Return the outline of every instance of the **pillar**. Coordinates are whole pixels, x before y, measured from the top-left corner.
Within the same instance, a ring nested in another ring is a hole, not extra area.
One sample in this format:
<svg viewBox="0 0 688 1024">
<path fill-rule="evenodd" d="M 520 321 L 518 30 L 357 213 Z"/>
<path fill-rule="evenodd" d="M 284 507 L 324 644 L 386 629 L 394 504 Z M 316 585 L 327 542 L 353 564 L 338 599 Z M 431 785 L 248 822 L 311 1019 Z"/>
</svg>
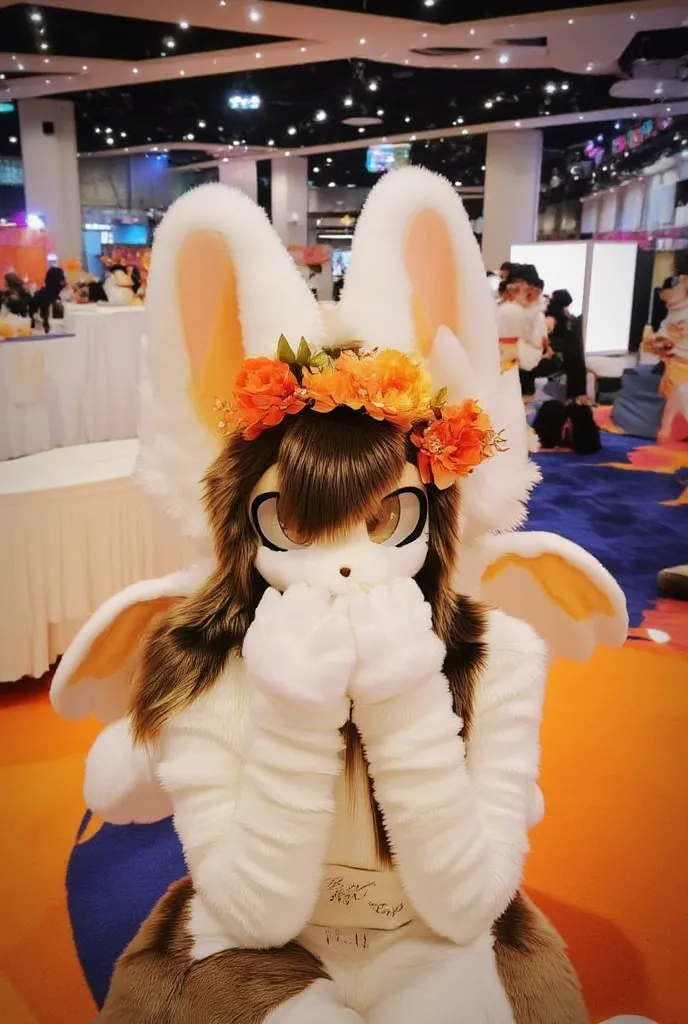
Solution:
<svg viewBox="0 0 688 1024">
<path fill-rule="evenodd" d="M 26 211 L 43 215 L 59 261 L 82 258 L 82 225 L 74 105 L 70 100 L 25 99 L 18 102 Z"/>
<path fill-rule="evenodd" d="M 271 208 L 273 224 L 285 245 L 306 246 L 308 227 L 307 221 L 308 209 L 308 160 L 301 157 L 281 157 L 272 160 L 271 189 Z"/>
<path fill-rule="evenodd" d="M 511 244 L 534 242 L 537 238 L 538 210 L 542 156 L 542 132 L 534 130 L 488 132 L 484 202 L 483 254 L 486 267 L 496 269 L 509 258 Z"/>
<path fill-rule="evenodd" d="M 257 165 L 256 160 L 233 158 L 229 158 L 226 163 L 222 162 L 218 165 L 219 175 L 219 182 L 237 188 L 257 202 L 257 188 L 258 184 Z"/>
</svg>

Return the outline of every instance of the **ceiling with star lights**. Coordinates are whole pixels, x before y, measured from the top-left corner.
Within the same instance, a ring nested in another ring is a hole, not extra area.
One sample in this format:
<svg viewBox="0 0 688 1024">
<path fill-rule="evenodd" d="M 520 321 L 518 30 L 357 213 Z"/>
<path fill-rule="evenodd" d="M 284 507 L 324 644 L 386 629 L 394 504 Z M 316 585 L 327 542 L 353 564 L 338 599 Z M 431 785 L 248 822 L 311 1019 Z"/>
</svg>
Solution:
<svg viewBox="0 0 688 1024">
<path fill-rule="evenodd" d="M 464 186 L 480 186 L 483 179 L 486 130 L 535 126 L 545 129 L 544 184 L 583 157 L 586 144 L 601 131 L 605 137 L 628 131 L 651 112 L 668 123 L 642 142 L 645 161 L 668 146 L 682 145 L 688 102 L 686 75 L 688 24 L 685 5 L 673 0 L 645 0 L 575 7 L 553 0 L 487 0 L 481 5 L 455 0 L 306 0 L 301 3 L 233 0 L 147 1 L 119 0 L 116 15 L 104 0 L 53 0 L 35 5 L 0 2 L 0 152 L 0 157 L 20 155 L 17 101 L 40 97 L 65 97 L 75 102 L 78 145 L 82 154 L 117 153 L 152 149 L 168 151 L 173 165 L 205 166 L 247 153 L 265 159 L 284 153 L 308 155 L 311 179 L 317 181 L 327 155 L 342 184 L 372 184 L 364 160 L 368 144 L 388 141 L 409 144 L 412 160 L 443 172 Z M 580 174 L 568 183 L 580 192 L 591 185 L 591 176 Z M 631 169 L 640 154 L 627 153 L 625 167 Z M 605 176 L 601 164 L 595 168 L 595 181 Z"/>
</svg>

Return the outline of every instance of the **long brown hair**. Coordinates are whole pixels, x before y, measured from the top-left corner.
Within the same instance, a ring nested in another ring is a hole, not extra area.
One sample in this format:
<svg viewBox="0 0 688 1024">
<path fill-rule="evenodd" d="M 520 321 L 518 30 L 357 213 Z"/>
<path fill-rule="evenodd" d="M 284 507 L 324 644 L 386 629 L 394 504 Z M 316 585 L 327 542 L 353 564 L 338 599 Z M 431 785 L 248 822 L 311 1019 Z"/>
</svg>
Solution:
<svg viewBox="0 0 688 1024">
<path fill-rule="evenodd" d="M 278 470 L 281 519 L 307 540 L 336 536 L 367 517 L 395 486 L 407 461 L 415 461 L 415 450 L 404 433 L 395 426 L 346 409 L 338 409 L 327 415 L 305 411 L 247 443 L 239 433 L 232 434 L 205 479 L 205 502 L 214 542 L 217 567 L 198 593 L 170 608 L 156 623 L 145 644 L 135 683 L 132 710 L 134 734 L 138 741 L 153 740 L 165 723 L 211 686 L 233 652 L 238 652 L 267 585 L 254 567 L 259 541 L 250 517 L 250 496 L 262 476 L 274 464 Z M 429 516 L 429 543 L 427 559 L 416 580 L 432 608 L 435 629 L 447 646 L 445 669 L 454 698 L 455 711 L 464 721 L 464 731 L 470 727 L 472 682 L 483 658 L 483 612 L 471 602 L 452 593 L 451 582 L 458 539 L 459 494 L 456 486 L 443 491 L 428 487 Z M 357 770 L 363 757 L 360 738 L 351 723 L 346 728 L 348 774 Z M 380 813 L 371 794 L 378 834 L 378 852 L 383 863 L 390 857 Z"/>
</svg>

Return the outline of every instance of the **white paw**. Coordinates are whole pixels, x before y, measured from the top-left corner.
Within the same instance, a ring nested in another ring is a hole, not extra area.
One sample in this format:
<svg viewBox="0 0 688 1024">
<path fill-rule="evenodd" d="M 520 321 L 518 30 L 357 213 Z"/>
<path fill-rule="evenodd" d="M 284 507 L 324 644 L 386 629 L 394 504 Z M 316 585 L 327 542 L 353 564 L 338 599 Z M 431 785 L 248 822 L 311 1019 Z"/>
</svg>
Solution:
<svg viewBox="0 0 688 1024">
<path fill-rule="evenodd" d="M 432 611 L 415 582 L 410 579 L 396 581 L 389 586 L 377 587 L 368 593 L 352 594 L 349 598 L 349 612 L 354 634 L 358 661 L 352 684 L 352 697 L 363 701 L 378 702 L 407 691 L 441 671 L 446 653 L 444 645 L 433 630 Z"/>
<path fill-rule="evenodd" d="M 272 589 L 266 591 L 244 640 L 243 655 L 250 678 L 265 695 L 290 703 L 315 708 L 335 705 L 345 698 L 356 656 L 352 628 L 346 616 L 333 608 L 331 597 L 326 591 L 302 584 L 289 588 L 283 595 Z"/>
</svg>

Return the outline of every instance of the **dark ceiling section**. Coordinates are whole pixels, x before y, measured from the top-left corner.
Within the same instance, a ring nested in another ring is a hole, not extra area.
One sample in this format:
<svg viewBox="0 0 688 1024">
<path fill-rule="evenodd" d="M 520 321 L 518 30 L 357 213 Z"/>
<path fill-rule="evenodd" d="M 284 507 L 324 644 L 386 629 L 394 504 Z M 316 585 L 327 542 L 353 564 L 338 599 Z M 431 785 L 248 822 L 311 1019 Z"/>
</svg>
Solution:
<svg viewBox="0 0 688 1024">
<path fill-rule="evenodd" d="M 106 148 L 104 128 L 127 132 L 127 145 L 180 141 L 192 133 L 196 140 L 266 146 L 270 138 L 281 147 L 324 145 L 373 136 L 414 133 L 438 128 L 586 111 L 610 105 L 609 88 L 613 79 L 594 76 L 570 76 L 548 71 L 461 71 L 422 69 L 360 61 L 341 61 L 228 76 L 223 75 L 77 94 L 79 147 L 85 152 Z M 227 100 L 234 93 L 258 94 L 262 104 L 258 110 L 230 111 Z M 376 118 L 376 123 L 362 129 L 342 122 L 353 117 Z"/>
<path fill-rule="evenodd" d="M 0 10 L 0 45 L 5 52 L 85 57 L 92 59 L 140 60 L 163 57 L 172 54 L 191 54 L 278 41 L 275 37 L 225 32 L 193 27 L 182 28 L 180 23 L 163 23 L 69 10 L 21 4 Z"/>
<path fill-rule="evenodd" d="M 678 28 L 676 29 L 638 33 L 631 42 L 619 59 L 619 66 L 624 72 L 629 72 L 634 62 L 641 59 L 648 60 L 659 59 L 663 60 L 682 59 L 688 52 L 688 28 Z"/>
<path fill-rule="evenodd" d="M 390 0 L 285 0 L 285 2 L 326 9 L 401 18 L 440 24 L 447 24 L 538 13 L 545 9 L 549 11 L 567 10 L 576 5 L 574 0 L 547 0 L 546 4 L 537 0 L 484 0 L 480 3 L 462 0 Z M 620 3 L 626 0 L 604 0 L 610 3 Z"/>
</svg>

